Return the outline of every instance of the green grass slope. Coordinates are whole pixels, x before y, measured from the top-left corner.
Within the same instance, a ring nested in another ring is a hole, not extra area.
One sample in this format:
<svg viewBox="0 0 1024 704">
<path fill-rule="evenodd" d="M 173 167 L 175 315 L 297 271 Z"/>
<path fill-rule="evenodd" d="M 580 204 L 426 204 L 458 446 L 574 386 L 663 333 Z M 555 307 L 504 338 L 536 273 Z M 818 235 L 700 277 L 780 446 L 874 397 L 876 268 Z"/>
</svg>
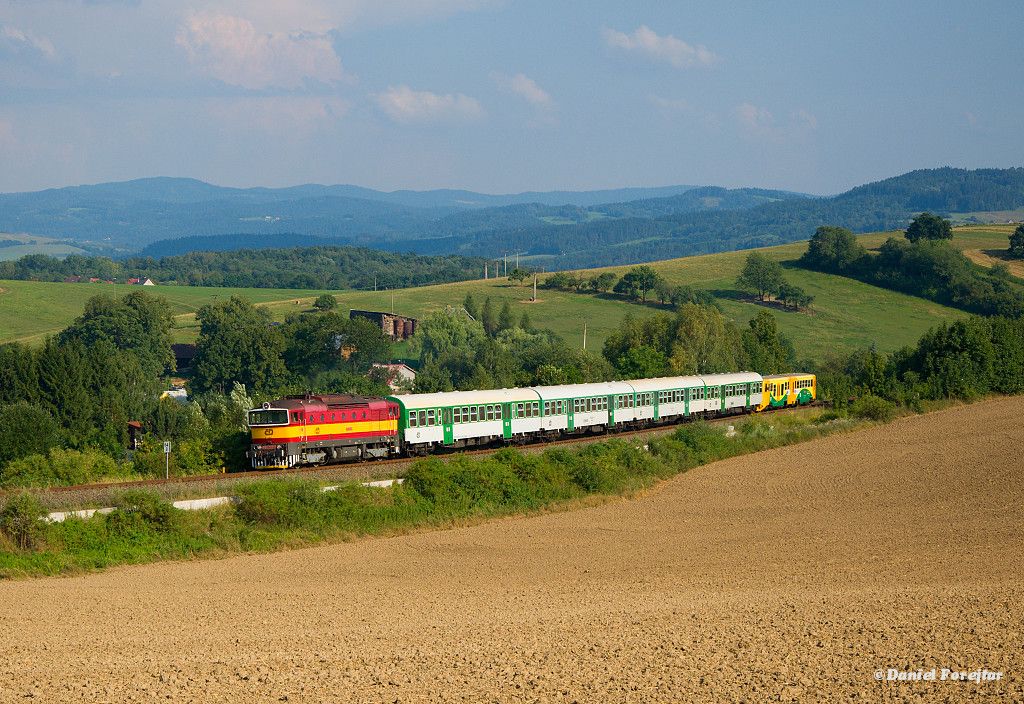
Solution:
<svg viewBox="0 0 1024 704">
<path fill-rule="evenodd" d="M 810 311 L 797 313 L 768 308 L 783 331 L 793 339 L 799 358 L 821 358 L 830 352 L 875 344 L 879 350 L 889 351 L 917 340 L 927 329 L 942 322 L 964 317 L 965 313 L 926 300 L 874 287 L 854 280 L 786 266 L 786 279 L 805 288 L 815 299 Z M 618 298 L 538 289 L 538 302 L 531 302 L 532 286 L 511 285 L 504 279 L 488 279 L 390 291 L 335 291 L 342 309 L 394 310 L 401 314 L 422 317 L 448 306 L 459 306 L 468 292 L 481 304 L 489 296 L 497 311 L 507 300 L 518 318 L 525 311 L 535 326 L 554 330 L 573 345 L 582 345 L 585 323 L 588 349 L 599 350 L 605 338 L 627 314 L 642 316 L 654 314 L 661 306 L 630 303 Z M 134 289 L 128 286 L 22 282 L 0 282 L 0 342 L 38 339 L 61 328 L 81 312 L 86 298 L 102 290 L 120 294 Z M 687 284 L 715 291 L 727 315 L 741 326 L 765 308 L 744 299 L 735 289 L 734 283 L 748 252 L 740 251 L 657 262 L 651 265 L 673 284 Z M 167 297 L 177 317 L 176 341 L 193 341 L 198 333 L 193 311 L 203 304 L 238 294 L 267 307 L 276 321 L 308 308 L 320 291 L 157 286 L 146 290 Z M 958 229 L 956 244 L 968 250 L 991 246 L 997 237 L 990 226 L 983 234 L 972 228 Z M 766 255 L 785 263 L 794 261 L 807 247 L 803 242 L 762 249 Z M 876 233 L 860 237 L 865 246 L 878 247 L 890 233 Z M 614 267 L 608 269 L 621 274 L 630 267 Z"/>
</svg>

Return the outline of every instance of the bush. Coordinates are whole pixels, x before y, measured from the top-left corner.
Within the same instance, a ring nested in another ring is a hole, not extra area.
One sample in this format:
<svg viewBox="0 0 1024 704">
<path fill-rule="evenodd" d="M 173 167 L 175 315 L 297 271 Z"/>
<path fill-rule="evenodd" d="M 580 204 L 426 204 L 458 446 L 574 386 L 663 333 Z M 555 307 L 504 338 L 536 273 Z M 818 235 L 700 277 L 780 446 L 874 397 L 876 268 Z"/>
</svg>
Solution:
<svg viewBox="0 0 1024 704">
<path fill-rule="evenodd" d="M 81 451 L 53 448 L 48 455 L 35 454 L 10 462 L 0 473 L 0 486 L 25 487 L 67 486 L 94 482 L 105 478 L 123 476 L 129 473 L 108 455 L 90 448 Z"/>
<path fill-rule="evenodd" d="M 40 542 L 44 529 L 42 521 L 45 511 L 37 500 L 31 495 L 23 493 L 9 499 L 0 514 L 0 530 L 19 550 L 31 550 L 37 547 Z"/>
<path fill-rule="evenodd" d="M 323 525 L 324 494 L 319 486 L 312 482 L 296 480 L 258 482 L 240 487 L 238 493 L 240 501 L 235 508 L 236 515 L 249 525 L 280 526 L 291 528 L 317 528 Z"/>
<path fill-rule="evenodd" d="M 887 422 L 893 419 L 896 413 L 896 406 L 891 402 L 872 394 L 867 394 L 857 399 L 850 408 L 850 412 L 854 417 L 882 422 Z"/>
<path fill-rule="evenodd" d="M 181 511 L 175 508 L 168 502 L 150 492 L 137 490 L 125 492 L 115 500 L 115 510 L 106 516 L 107 527 L 110 532 L 121 535 L 155 532 L 160 533 L 171 533 L 178 527 Z"/>
</svg>

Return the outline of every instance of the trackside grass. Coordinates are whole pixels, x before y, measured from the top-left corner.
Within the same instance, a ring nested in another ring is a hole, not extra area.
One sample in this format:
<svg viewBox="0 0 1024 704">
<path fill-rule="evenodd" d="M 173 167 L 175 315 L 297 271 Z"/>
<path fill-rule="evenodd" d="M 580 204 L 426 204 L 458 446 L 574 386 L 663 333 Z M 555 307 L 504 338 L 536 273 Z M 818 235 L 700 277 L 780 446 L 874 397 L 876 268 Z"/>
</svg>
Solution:
<svg viewBox="0 0 1024 704">
<path fill-rule="evenodd" d="M 40 520 L 43 510 L 29 494 L 14 496 L 0 512 L 0 577 L 48 575 L 95 570 L 115 565 L 221 556 L 234 553 L 272 550 L 397 533 L 516 514 L 565 509 L 596 498 L 629 495 L 696 466 L 742 454 L 792 444 L 859 427 L 862 422 L 833 414 L 814 413 L 738 419 L 731 433 L 726 426 L 697 423 L 681 426 L 672 434 L 648 440 L 647 446 L 623 438 L 571 449 L 556 448 L 530 455 L 509 448 L 484 458 L 456 457 L 445 463 L 434 457 L 418 461 L 407 473 L 405 483 L 385 490 L 352 483 L 326 493 L 315 481 L 288 479 L 249 483 L 238 488 L 238 505 L 191 513 L 179 510 L 154 494 L 137 491 L 122 494 L 113 513 L 49 524 Z"/>
</svg>

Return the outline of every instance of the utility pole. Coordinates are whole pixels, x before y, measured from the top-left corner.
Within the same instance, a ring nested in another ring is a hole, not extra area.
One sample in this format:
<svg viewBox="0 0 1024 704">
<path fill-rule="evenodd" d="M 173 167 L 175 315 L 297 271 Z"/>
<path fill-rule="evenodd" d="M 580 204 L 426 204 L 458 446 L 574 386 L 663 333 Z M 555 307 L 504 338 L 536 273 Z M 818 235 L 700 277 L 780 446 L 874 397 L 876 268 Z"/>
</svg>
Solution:
<svg viewBox="0 0 1024 704">
<path fill-rule="evenodd" d="M 374 278 L 374 292 L 378 291 L 377 290 L 377 277 L 375 273 Z"/>
<path fill-rule="evenodd" d="M 504 254 L 503 252 L 504 271 L 504 275 L 507 276 L 507 252 L 505 252 Z"/>
<path fill-rule="evenodd" d="M 489 263 L 485 262 L 485 273 L 484 271 L 485 276 L 484 277 L 486 281 L 488 278 L 488 264 Z"/>
<path fill-rule="evenodd" d="M 585 320 L 584 322 L 583 337 L 583 348 L 584 352 L 586 350 L 587 332 L 587 324 Z"/>
<path fill-rule="evenodd" d="M 532 301 L 536 303 L 537 297 L 537 280 L 538 276 L 536 271 L 534 275 L 533 288 L 533 296 Z"/>
</svg>

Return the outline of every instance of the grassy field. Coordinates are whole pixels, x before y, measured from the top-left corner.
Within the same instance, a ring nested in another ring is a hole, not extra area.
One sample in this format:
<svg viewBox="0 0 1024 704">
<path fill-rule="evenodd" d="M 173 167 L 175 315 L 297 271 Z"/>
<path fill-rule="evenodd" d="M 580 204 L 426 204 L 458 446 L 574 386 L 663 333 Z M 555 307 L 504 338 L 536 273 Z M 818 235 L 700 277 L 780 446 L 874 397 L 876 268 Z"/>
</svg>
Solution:
<svg viewBox="0 0 1024 704">
<path fill-rule="evenodd" d="M 59 331 L 81 313 L 88 298 L 103 293 L 120 296 L 141 289 L 125 284 L 79 284 L 20 281 L 0 281 L 0 342 L 22 341 L 31 342 L 40 340 L 46 335 Z M 236 293 L 255 302 L 281 301 L 297 294 L 305 297 L 317 295 L 321 292 L 268 289 L 244 289 L 171 286 L 156 286 L 143 289 L 148 292 L 160 295 L 167 299 L 174 314 L 186 324 L 194 324 L 194 311 L 206 303 L 225 299 Z M 176 336 L 184 340 L 197 334 L 190 327 L 176 330 Z"/>
<path fill-rule="evenodd" d="M 0 261 L 15 260 L 30 254 L 42 254 L 57 257 L 64 257 L 71 254 L 83 254 L 84 250 L 69 244 L 48 238 L 31 235 L 4 233 L 0 233 L 0 240 L 18 240 L 24 244 L 0 247 Z"/>
<path fill-rule="evenodd" d="M 963 312 L 918 298 L 867 285 L 850 279 L 796 269 L 789 264 L 805 250 L 807 243 L 795 243 L 762 250 L 765 254 L 784 263 L 788 280 L 805 288 L 816 299 L 809 313 L 795 313 L 769 308 L 782 330 L 794 340 L 800 358 L 819 358 L 834 350 L 845 350 L 874 344 L 884 352 L 912 343 L 933 325 L 964 316 Z M 573 345 L 582 345 L 585 323 L 588 349 L 600 350 L 605 338 L 627 314 L 646 316 L 658 311 L 660 306 L 629 303 L 616 297 L 538 290 L 538 301 L 531 303 L 532 287 L 511 285 L 504 279 L 490 279 L 390 291 L 335 291 L 342 309 L 390 310 L 419 318 L 461 303 L 468 292 L 481 304 L 489 296 L 498 310 L 508 300 L 517 317 L 526 312 L 535 326 L 554 330 Z M 27 282 L 0 282 L 0 343 L 15 340 L 36 341 L 62 327 L 80 313 L 86 299 L 100 291 L 112 291 L 119 295 L 133 289 L 124 285 L 97 285 Z M 146 290 L 167 297 L 176 316 L 175 341 L 193 341 L 199 332 L 193 312 L 201 305 L 237 294 L 266 307 L 276 321 L 308 308 L 320 291 L 157 286 Z M 688 284 L 716 292 L 728 317 L 742 326 L 764 308 L 742 299 L 733 284 L 748 252 L 741 251 L 670 260 L 651 264 L 672 284 Z M 1010 229 L 1004 226 L 958 227 L 955 245 L 971 252 L 1005 246 Z M 866 247 L 878 247 L 891 233 L 874 233 L 860 237 Z M 607 268 L 621 274 L 630 267 Z"/>
</svg>

